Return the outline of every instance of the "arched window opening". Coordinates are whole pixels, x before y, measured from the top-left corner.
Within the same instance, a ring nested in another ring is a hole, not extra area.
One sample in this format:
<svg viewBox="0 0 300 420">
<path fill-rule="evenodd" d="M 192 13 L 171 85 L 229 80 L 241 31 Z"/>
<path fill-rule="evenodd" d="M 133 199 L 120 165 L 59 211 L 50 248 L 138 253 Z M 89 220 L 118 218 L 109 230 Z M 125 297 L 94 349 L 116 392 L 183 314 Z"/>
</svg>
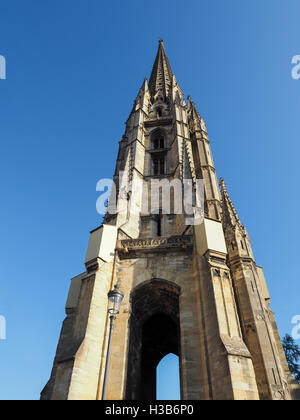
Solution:
<svg viewBox="0 0 300 420">
<path fill-rule="evenodd" d="M 180 382 L 179 361 L 179 357 L 172 353 L 168 353 L 159 363 L 157 367 L 157 389 L 156 400 L 180 400 Z"/>
<path fill-rule="evenodd" d="M 153 148 L 156 149 L 160 149 L 164 148 L 164 139 L 162 135 L 158 135 L 153 141 Z"/>
<path fill-rule="evenodd" d="M 158 157 L 154 157 L 153 160 L 153 174 L 156 175 L 163 175 L 164 173 L 164 157 L 160 157 L 162 156 Z"/>
</svg>

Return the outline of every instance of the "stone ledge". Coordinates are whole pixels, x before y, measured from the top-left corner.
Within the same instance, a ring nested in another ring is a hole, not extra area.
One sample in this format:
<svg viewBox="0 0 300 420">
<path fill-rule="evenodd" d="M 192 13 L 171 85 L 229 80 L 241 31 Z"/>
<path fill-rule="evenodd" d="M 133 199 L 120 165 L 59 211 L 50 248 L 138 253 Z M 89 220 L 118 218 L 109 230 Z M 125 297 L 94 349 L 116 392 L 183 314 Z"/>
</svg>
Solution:
<svg viewBox="0 0 300 420">
<path fill-rule="evenodd" d="M 145 121 L 144 122 L 145 127 L 150 127 L 157 126 L 168 125 L 172 124 L 172 121 L 174 121 L 170 118 L 160 118 L 162 119 L 158 119 Z"/>
<path fill-rule="evenodd" d="M 252 357 L 244 341 L 240 340 L 236 338 L 231 338 L 222 334 L 221 337 L 222 342 L 225 348 L 228 355 L 242 357 L 252 359 Z"/>
<path fill-rule="evenodd" d="M 128 254 L 131 251 L 146 250 L 157 251 L 159 252 L 164 249 L 168 250 L 169 249 L 171 250 L 180 248 L 182 249 L 193 248 L 193 235 L 187 235 L 181 236 L 177 235 L 179 236 L 163 237 L 152 238 L 146 239 L 142 239 L 122 240 L 117 242 L 117 247 L 118 251 Z"/>
</svg>

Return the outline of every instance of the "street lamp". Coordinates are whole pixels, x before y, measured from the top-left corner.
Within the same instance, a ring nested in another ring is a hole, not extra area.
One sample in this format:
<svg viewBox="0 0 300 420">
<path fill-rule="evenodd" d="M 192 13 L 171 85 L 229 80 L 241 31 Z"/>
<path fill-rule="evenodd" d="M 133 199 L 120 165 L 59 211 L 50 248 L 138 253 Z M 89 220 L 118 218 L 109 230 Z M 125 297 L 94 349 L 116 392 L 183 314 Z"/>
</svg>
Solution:
<svg viewBox="0 0 300 420">
<path fill-rule="evenodd" d="M 118 313 L 119 313 L 122 300 L 123 300 L 124 294 L 123 292 L 119 290 L 119 286 L 115 285 L 113 290 L 108 293 L 108 312 L 110 315 L 110 325 L 109 336 L 106 361 L 104 378 L 102 396 L 102 400 L 106 400 L 107 383 L 107 379 L 110 359 L 112 335 L 114 326 L 114 322 Z"/>
</svg>

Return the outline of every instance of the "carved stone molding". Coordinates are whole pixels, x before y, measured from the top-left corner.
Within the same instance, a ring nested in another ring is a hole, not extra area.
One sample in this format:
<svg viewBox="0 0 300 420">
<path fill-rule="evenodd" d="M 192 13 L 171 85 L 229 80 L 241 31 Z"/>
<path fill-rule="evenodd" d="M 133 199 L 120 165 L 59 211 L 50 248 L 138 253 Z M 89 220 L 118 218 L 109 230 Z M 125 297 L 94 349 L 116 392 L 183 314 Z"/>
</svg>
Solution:
<svg viewBox="0 0 300 420">
<path fill-rule="evenodd" d="M 273 394 L 275 400 L 286 400 L 286 398 L 285 393 L 283 389 L 279 389 L 281 390 L 274 391 Z"/>
<path fill-rule="evenodd" d="M 225 258 L 223 258 L 215 256 L 208 255 L 207 257 L 207 261 L 211 268 L 219 266 L 226 267 L 227 267 Z"/>
<path fill-rule="evenodd" d="M 215 174 L 216 172 L 216 170 L 214 166 L 207 164 L 205 165 L 201 165 L 201 169 L 204 170 L 202 169 L 207 170 L 212 170 Z"/>
<path fill-rule="evenodd" d="M 139 239 L 125 240 L 119 241 L 118 246 L 119 251 L 126 253 L 128 253 L 131 251 L 144 250 L 159 251 L 162 249 L 169 249 L 180 248 L 184 249 L 193 247 L 193 235 L 185 235 L 183 236 L 159 237 L 155 238 L 143 239 Z"/>
<path fill-rule="evenodd" d="M 214 275 L 218 277 L 221 277 L 221 270 L 217 269 L 214 269 L 213 272 Z"/>
<path fill-rule="evenodd" d="M 145 127 L 161 126 L 168 125 L 172 124 L 172 119 L 168 118 L 160 118 L 162 119 L 149 120 L 144 122 Z"/>
</svg>

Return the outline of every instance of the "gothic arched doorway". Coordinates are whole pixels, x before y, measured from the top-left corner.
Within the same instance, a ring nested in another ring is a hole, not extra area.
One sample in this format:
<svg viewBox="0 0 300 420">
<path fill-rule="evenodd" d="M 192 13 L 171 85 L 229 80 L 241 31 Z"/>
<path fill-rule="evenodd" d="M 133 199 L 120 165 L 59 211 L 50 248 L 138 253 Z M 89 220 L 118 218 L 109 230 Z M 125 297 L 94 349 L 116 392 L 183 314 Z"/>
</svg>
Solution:
<svg viewBox="0 0 300 420">
<path fill-rule="evenodd" d="M 130 319 L 130 332 L 128 358 L 127 372 L 126 395 L 126 400 L 156 400 L 156 368 L 161 359 L 169 353 L 173 353 L 180 357 L 180 336 L 179 313 L 179 299 L 180 289 L 176 284 L 163 280 L 152 280 L 142 284 L 133 290 L 131 297 L 132 311 Z"/>
</svg>

